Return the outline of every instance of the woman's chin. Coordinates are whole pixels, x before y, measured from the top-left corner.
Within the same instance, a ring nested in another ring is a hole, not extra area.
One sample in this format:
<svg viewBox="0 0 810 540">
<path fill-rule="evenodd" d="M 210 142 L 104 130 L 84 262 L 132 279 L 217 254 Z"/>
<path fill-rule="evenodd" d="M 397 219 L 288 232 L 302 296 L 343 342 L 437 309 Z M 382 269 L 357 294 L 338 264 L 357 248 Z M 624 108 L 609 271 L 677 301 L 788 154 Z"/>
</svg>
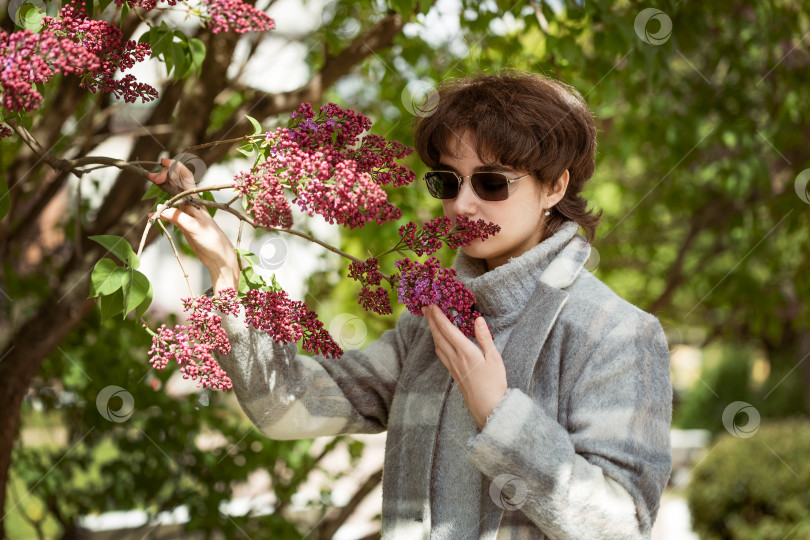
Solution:
<svg viewBox="0 0 810 540">
<path fill-rule="evenodd" d="M 473 258 L 484 259 L 490 258 L 494 255 L 496 250 L 494 245 L 491 244 L 487 246 L 482 240 L 475 240 L 474 242 L 467 246 L 461 248 L 466 255 Z"/>
</svg>

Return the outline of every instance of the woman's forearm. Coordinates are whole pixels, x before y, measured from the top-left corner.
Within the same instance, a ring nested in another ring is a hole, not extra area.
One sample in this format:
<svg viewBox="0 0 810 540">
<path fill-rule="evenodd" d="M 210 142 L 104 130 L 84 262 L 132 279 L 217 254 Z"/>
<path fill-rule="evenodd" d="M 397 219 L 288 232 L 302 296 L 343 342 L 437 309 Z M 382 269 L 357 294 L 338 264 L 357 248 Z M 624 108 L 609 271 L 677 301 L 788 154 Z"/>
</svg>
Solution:
<svg viewBox="0 0 810 540">
<path fill-rule="evenodd" d="M 239 273 L 238 266 L 235 258 L 231 264 L 211 264 L 207 266 L 210 274 L 211 280 L 215 294 L 220 292 L 225 289 L 229 288 L 238 289 Z"/>
</svg>

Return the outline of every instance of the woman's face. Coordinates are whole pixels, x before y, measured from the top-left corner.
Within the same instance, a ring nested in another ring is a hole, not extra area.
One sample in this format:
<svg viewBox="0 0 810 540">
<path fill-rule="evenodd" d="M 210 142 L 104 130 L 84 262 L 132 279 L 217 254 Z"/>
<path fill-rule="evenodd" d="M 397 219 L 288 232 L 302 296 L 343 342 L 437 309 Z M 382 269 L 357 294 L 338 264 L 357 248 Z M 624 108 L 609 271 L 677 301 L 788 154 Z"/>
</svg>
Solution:
<svg viewBox="0 0 810 540">
<path fill-rule="evenodd" d="M 509 258 L 517 257 L 537 245 L 542 240 L 544 215 L 543 200 L 540 184 L 532 174 L 510 185 L 510 197 L 503 201 L 484 201 L 473 192 L 469 178 L 464 178 L 458 195 L 454 200 L 442 200 L 444 214 L 454 222 L 457 216 L 465 216 L 472 220 L 482 219 L 500 226 L 500 233 L 485 240 L 477 240 L 461 249 L 470 257 L 485 259 L 489 271 L 507 262 Z M 476 153 L 473 139 L 469 131 L 460 138 L 456 137 L 448 144 L 457 157 L 441 154 L 439 169 L 455 171 L 459 176 L 466 176 L 478 171 L 494 170 L 506 173 L 510 179 L 521 177 L 528 172 L 491 163 L 486 166 Z"/>
</svg>

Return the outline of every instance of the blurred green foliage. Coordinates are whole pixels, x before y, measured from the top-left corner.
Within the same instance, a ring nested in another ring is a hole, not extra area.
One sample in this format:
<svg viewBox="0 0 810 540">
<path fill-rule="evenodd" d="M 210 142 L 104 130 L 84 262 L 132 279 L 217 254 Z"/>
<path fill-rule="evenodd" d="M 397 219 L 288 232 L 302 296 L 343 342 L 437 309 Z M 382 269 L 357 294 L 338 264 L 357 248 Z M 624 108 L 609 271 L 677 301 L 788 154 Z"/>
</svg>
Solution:
<svg viewBox="0 0 810 540">
<path fill-rule="evenodd" d="M 34 381 L 24 405 L 22 430 L 38 426 L 53 431 L 58 425 L 66 429 L 66 444 L 18 445 L 15 452 L 10 505 L 17 509 L 17 534 L 23 534 L 22 515 L 36 516 L 45 530 L 56 528 L 64 535 L 77 534 L 79 516 L 116 510 L 143 509 L 151 518 L 185 505 L 190 519 L 184 527 L 187 532 L 200 531 L 226 538 L 248 537 L 301 538 L 333 503 L 327 485 L 317 500 L 305 502 L 312 514 L 301 518 L 299 501 L 291 500 L 312 472 L 319 469 L 319 457 L 340 446 L 347 448 L 352 464 L 361 456 L 362 444 L 347 437 L 332 438 L 318 457 L 311 451 L 313 440 L 277 441 L 264 438 L 240 412 L 233 394 L 205 391 L 170 397 L 165 386 L 175 370 L 155 371 L 145 360 L 152 338 L 134 321 L 100 320 L 97 311 L 46 360 L 43 377 Z M 225 514 L 226 504 L 234 498 L 234 490 L 259 471 L 268 474 L 274 506 L 255 515 Z M 111 398 L 106 406 L 96 404 L 102 387 L 116 385 L 132 396 L 131 417 L 121 396 Z M 332 470 L 330 483 L 341 475 Z M 188 382 L 188 390 L 194 390 L 194 383 Z M 144 526 L 143 534 L 155 526 Z M 178 322 L 172 316 L 167 324 Z"/>
<path fill-rule="evenodd" d="M 722 435 L 695 469 L 687 491 L 687 498 L 694 528 L 702 540 L 780 540 L 791 538 L 807 538 L 810 534 L 810 464 L 806 457 L 810 445 L 810 423 L 805 419 L 788 419 L 779 421 L 763 421 L 754 435 L 749 438 L 738 438 L 727 433 Z"/>
</svg>

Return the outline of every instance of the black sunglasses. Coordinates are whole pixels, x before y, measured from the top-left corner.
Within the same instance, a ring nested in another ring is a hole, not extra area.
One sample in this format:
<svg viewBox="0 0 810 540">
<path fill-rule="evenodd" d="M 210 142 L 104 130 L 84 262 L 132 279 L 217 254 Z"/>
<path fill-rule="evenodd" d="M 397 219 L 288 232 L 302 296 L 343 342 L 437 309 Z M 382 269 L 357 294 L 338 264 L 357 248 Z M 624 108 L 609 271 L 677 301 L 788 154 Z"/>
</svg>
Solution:
<svg viewBox="0 0 810 540">
<path fill-rule="evenodd" d="M 470 178 L 471 185 L 476 196 L 485 201 L 504 201 L 510 196 L 510 184 L 531 175 L 527 174 L 518 178 L 510 179 L 504 172 L 478 172 L 465 176 L 460 176 L 451 171 L 428 171 L 424 177 L 428 190 L 433 197 L 445 200 L 451 200 L 457 197 L 461 188 L 463 178 Z"/>
</svg>

